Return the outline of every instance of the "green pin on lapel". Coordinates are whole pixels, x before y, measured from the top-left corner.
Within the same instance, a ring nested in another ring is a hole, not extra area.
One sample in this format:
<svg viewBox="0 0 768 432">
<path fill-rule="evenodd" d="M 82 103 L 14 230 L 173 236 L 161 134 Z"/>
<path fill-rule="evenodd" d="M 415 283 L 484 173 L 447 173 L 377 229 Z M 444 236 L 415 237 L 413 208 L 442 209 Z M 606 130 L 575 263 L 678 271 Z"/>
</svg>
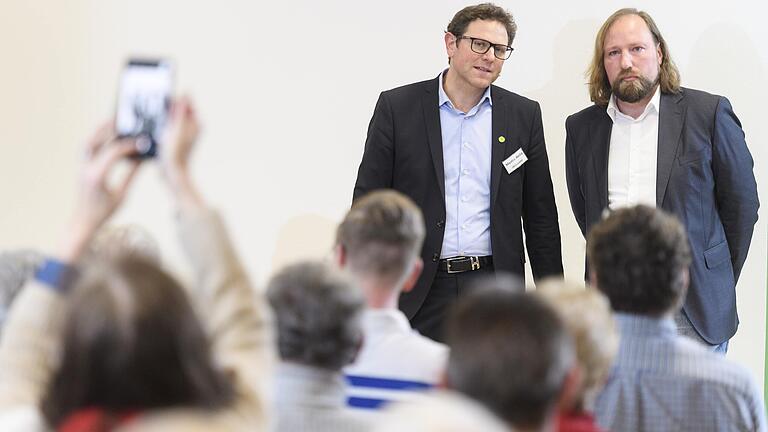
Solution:
<svg viewBox="0 0 768 432">
<path fill-rule="evenodd" d="M 501 143 L 503 143 L 507 140 L 506 139 L 503 135 L 498 137 L 498 141 Z"/>
</svg>

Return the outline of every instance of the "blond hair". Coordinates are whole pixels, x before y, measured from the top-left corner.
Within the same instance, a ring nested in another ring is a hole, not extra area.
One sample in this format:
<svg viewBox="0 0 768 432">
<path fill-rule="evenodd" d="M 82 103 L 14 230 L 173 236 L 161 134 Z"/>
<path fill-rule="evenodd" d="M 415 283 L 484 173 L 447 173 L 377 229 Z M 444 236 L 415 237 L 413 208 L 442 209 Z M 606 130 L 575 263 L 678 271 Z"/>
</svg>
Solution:
<svg viewBox="0 0 768 432">
<path fill-rule="evenodd" d="M 593 399 L 602 387 L 617 354 L 619 343 L 619 336 L 607 298 L 597 290 L 558 279 L 549 279 L 538 284 L 535 292 L 554 308 L 563 321 L 575 344 L 577 361 L 582 369 L 582 380 L 578 389 L 574 403 L 575 410 L 580 411 L 592 408 Z"/>
<path fill-rule="evenodd" d="M 608 30 L 619 18 L 628 15 L 636 15 L 643 19 L 660 50 L 662 55 L 662 61 L 659 72 L 659 82 L 662 93 L 678 93 L 680 88 L 680 74 L 671 57 L 667 44 L 655 23 L 648 13 L 632 8 L 624 8 L 613 13 L 603 24 L 597 34 L 592 61 L 586 73 L 588 79 L 590 99 L 597 105 L 608 106 L 611 94 L 611 86 L 606 73 L 604 62 L 604 45 Z"/>
</svg>

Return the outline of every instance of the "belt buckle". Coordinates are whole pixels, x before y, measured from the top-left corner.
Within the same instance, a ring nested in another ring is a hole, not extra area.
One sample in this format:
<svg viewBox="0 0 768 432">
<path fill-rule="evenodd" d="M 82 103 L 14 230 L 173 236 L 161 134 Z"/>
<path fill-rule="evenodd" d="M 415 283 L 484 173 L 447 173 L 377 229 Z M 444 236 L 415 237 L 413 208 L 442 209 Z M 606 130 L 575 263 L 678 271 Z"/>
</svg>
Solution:
<svg viewBox="0 0 768 432">
<path fill-rule="evenodd" d="M 480 269 L 480 266 L 479 257 L 475 256 L 471 256 L 473 257 L 470 257 L 471 269 L 472 271 Z"/>
<path fill-rule="evenodd" d="M 448 258 L 446 259 L 446 263 L 447 273 L 450 274 L 460 273 L 463 271 L 459 270 L 452 270 L 452 262 L 461 260 L 464 257 L 454 257 L 452 258 Z"/>
</svg>

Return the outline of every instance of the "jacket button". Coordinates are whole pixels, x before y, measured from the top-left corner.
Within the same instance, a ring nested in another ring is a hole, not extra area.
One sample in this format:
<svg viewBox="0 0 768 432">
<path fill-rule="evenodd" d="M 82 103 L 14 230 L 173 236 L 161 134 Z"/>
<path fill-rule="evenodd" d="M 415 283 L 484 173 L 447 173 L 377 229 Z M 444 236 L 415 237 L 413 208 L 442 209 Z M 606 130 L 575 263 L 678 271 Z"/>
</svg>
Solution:
<svg viewBox="0 0 768 432">
<path fill-rule="evenodd" d="M 436 227 L 439 229 L 443 228 L 444 224 L 444 221 L 439 221 L 436 223 Z"/>
<path fill-rule="evenodd" d="M 435 262 L 437 262 L 438 261 L 440 256 L 439 253 L 434 253 L 432 257 L 432 261 Z"/>
</svg>

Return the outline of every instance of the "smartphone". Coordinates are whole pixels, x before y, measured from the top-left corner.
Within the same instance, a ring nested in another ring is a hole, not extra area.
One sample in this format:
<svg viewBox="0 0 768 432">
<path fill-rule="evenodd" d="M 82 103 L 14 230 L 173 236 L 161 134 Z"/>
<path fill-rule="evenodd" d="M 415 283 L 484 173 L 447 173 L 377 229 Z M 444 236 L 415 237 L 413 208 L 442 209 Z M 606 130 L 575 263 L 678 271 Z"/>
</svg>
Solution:
<svg viewBox="0 0 768 432">
<path fill-rule="evenodd" d="M 168 119 L 172 93 L 173 72 L 171 64 L 166 60 L 130 59 L 126 64 L 120 76 L 116 115 L 116 132 L 119 137 L 136 137 L 137 157 L 144 158 L 154 157 L 157 153 L 157 147 L 159 139 Z"/>
</svg>

